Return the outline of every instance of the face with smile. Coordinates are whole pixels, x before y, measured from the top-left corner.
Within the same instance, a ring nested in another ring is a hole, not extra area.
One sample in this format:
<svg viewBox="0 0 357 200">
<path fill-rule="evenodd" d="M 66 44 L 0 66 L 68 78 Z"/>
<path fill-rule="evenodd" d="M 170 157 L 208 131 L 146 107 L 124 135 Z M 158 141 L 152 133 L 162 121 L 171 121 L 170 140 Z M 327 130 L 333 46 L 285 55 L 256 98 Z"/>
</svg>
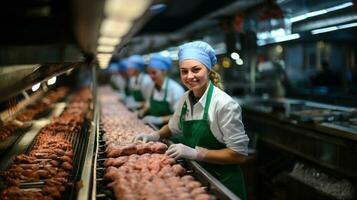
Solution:
<svg viewBox="0 0 357 200">
<path fill-rule="evenodd" d="M 189 60 L 184 60 L 180 62 L 180 72 L 181 80 L 186 87 L 190 90 L 192 90 L 195 96 L 198 97 L 202 96 L 206 89 L 208 85 L 209 81 L 209 71 L 203 64 L 198 61 L 191 59 L 187 59 Z"/>
</svg>

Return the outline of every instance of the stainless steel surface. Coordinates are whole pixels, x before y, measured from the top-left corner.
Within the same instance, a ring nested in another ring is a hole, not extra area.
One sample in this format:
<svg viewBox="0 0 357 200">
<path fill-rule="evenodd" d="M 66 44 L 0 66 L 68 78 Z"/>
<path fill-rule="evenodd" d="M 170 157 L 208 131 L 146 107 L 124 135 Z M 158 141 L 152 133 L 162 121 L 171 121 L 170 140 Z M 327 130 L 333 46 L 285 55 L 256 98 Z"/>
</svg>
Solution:
<svg viewBox="0 0 357 200">
<path fill-rule="evenodd" d="M 3 171 L 7 169 L 12 162 L 14 157 L 19 154 L 24 153 L 27 149 L 30 146 L 37 135 L 40 129 L 51 122 L 50 118 L 59 116 L 63 111 L 66 105 L 66 103 L 56 103 L 48 119 L 44 119 L 34 120 L 30 123 L 32 123 L 32 127 L 27 131 L 24 133 L 20 133 L 24 135 L 16 141 L 12 147 L 8 150 L 7 154 L 2 157 L 0 161 L 0 171 Z"/>
<path fill-rule="evenodd" d="M 339 130 L 339 131 L 353 134 L 357 134 L 357 127 L 356 125 L 352 126 L 346 125 L 348 124 L 334 123 L 321 123 L 321 126 L 324 127 L 328 128 L 329 129 L 334 129 Z"/>
<path fill-rule="evenodd" d="M 240 198 L 233 193 L 228 189 L 219 181 L 213 176 L 208 172 L 200 165 L 195 161 L 187 160 L 187 163 L 193 167 L 194 171 L 194 176 L 202 182 L 207 182 L 203 185 L 209 185 L 209 192 L 214 194 L 218 199 L 227 200 L 240 200 Z"/>
<path fill-rule="evenodd" d="M 80 64 L 73 64 L 69 63 L 69 64 L 63 63 L 65 64 L 41 65 L 20 65 L 2 66 L 0 69 L 0 89 L 1 93 L 0 100 L 5 100 L 15 95 L 20 93 L 24 90 L 31 88 L 35 84 L 41 82 L 50 78 L 61 74 L 79 65 Z"/>
<path fill-rule="evenodd" d="M 85 161 L 83 165 L 83 169 L 81 175 L 80 183 L 81 187 L 78 192 L 77 199 L 90 199 L 91 193 L 94 189 L 92 188 L 94 188 L 91 181 L 92 181 L 95 176 L 95 170 L 93 170 L 93 164 L 95 167 L 96 161 L 96 154 L 94 154 L 97 150 L 96 146 L 97 146 L 96 142 L 97 144 L 96 136 L 98 131 L 99 117 L 99 107 L 97 104 L 95 107 L 94 115 L 94 119 L 91 123 L 89 138 L 89 140 L 87 146 L 87 150 L 85 156 Z"/>
<path fill-rule="evenodd" d="M 47 119 L 40 119 L 42 120 L 33 121 L 33 124 L 30 130 L 23 135 L 22 138 L 17 141 L 11 148 L 6 155 L 4 155 L 0 163 L 0 171 L 4 171 L 5 170 L 10 166 L 13 161 L 14 157 L 19 154 L 24 153 L 31 144 L 37 135 L 40 129 L 51 122 Z"/>
</svg>

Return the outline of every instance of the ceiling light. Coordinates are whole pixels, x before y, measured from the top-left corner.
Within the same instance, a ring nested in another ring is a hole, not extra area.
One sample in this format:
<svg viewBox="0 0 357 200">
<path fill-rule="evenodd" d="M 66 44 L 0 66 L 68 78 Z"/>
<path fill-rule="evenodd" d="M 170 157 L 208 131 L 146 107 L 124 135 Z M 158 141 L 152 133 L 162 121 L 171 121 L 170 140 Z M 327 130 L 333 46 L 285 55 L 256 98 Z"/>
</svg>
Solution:
<svg viewBox="0 0 357 200">
<path fill-rule="evenodd" d="M 328 13 L 327 12 L 327 10 L 323 9 L 321 10 L 310 12 L 305 14 L 307 18 L 316 16 L 324 14 Z"/>
<path fill-rule="evenodd" d="M 41 83 L 38 83 L 32 86 L 32 90 L 33 92 L 37 91 L 40 87 Z"/>
<path fill-rule="evenodd" d="M 232 54 L 230 55 L 232 59 L 236 60 L 240 58 L 239 54 L 236 52 L 232 52 L 234 53 L 230 53 Z"/>
<path fill-rule="evenodd" d="M 114 51 L 115 49 L 115 47 L 113 46 L 109 46 L 101 45 L 97 47 L 97 51 L 100 52 L 110 53 Z"/>
<path fill-rule="evenodd" d="M 119 44 L 120 40 L 120 38 L 114 38 L 102 36 L 98 39 L 98 44 L 102 45 L 106 45 L 115 46 L 118 44 Z"/>
<path fill-rule="evenodd" d="M 327 13 L 330 12 L 342 9 L 348 7 L 353 6 L 353 4 L 352 2 L 349 2 L 339 5 L 324 9 L 310 12 L 305 14 L 293 17 L 289 19 L 291 23 L 298 22 L 296 21 L 301 21 L 311 17 L 322 15 Z"/>
<path fill-rule="evenodd" d="M 353 6 L 353 2 L 346 2 L 348 3 L 343 3 L 343 4 L 328 8 L 326 10 L 329 12 L 342 9 L 348 7 Z"/>
<path fill-rule="evenodd" d="M 236 60 L 236 64 L 239 65 L 243 65 L 243 60 L 239 58 L 239 59 Z"/>
<path fill-rule="evenodd" d="M 49 85 L 53 85 L 56 81 L 56 76 L 55 76 L 51 78 L 47 81 L 48 86 Z"/>
<path fill-rule="evenodd" d="M 127 20 L 132 21 L 139 17 L 143 14 L 150 4 L 152 2 L 149 0 L 107 0 L 104 9 L 105 13 L 108 17 Z"/>
<path fill-rule="evenodd" d="M 109 58 L 113 55 L 109 53 L 99 53 L 98 55 L 97 53 L 97 58 L 104 58 L 109 57 Z"/>
<path fill-rule="evenodd" d="M 331 26 L 333 27 L 329 27 L 318 29 L 313 30 L 312 29 L 311 34 L 313 34 L 313 35 L 327 32 L 338 30 L 338 27 L 336 26 Z"/>
<path fill-rule="evenodd" d="M 353 23 L 352 23 L 341 25 L 338 26 L 339 29 L 343 29 L 347 28 L 356 27 L 357 26 L 357 22 Z"/>
<path fill-rule="evenodd" d="M 103 36 L 112 37 L 118 38 L 124 36 L 130 29 L 132 25 L 132 23 L 128 21 L 119 21 L 111 19 L 104 19 L 101 25 L 100 32 Z"/>
<path fill-rule="evenodd" d="M 312 30 L 311 33 L 311 34 L 315 35 L 316 34 L 324 33 L 338 30 L 343 29 L 355 27 L 357 26 L 357 22 L 352 23 L 346 24 L 345 24 L 337 26 L 332 26 L 319 29 Z"/>
<path fill-rule="evenodd" d="M 292 40 L 300 38 L 300 34 L 294 33 L 296 34 L 293 34 L 282 36 L 275 38 L 275 42 L 281 42 L 285 41 Z"/>
</svg>

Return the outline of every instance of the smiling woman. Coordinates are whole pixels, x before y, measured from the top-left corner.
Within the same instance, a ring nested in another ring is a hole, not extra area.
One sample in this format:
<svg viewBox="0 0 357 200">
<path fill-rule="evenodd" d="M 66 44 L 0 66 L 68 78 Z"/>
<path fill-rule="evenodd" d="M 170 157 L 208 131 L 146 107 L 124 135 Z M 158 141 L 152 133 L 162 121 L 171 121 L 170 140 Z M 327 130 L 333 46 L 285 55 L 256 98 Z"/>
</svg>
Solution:
<svg viewBox="0 0 357 200">
<path fill-rule="evenodd" d="M 200 161 L 202 166 L 220 181 L 229 189 L 236 194 L 242 199 L 246 199 L 245 187 L 243 174 L 239 165 L 245 163 L 247 158 L 248 143 L 249 139 L 245 133 L 241 115 L 241 109 L 238 103 L 222 90 L 217 87 L 221 87 L 219 75 L 212 71 L 212 66 L 216 64 L 217 60 L 213 48 L 205 42 L 197 41 L 180 46 L 178 55 L 179 61 L 181 80 L 185 86 L 189 89 L 179 101 L 175 111 L 168 124 L 155 133 L 137 135 L 133 140 L 154 141 L 172 136 L 179 136 L 178 143 L 171 145 L 167 151 L 166 154 L 175 159 L 184 158 Z"/>
</svg>

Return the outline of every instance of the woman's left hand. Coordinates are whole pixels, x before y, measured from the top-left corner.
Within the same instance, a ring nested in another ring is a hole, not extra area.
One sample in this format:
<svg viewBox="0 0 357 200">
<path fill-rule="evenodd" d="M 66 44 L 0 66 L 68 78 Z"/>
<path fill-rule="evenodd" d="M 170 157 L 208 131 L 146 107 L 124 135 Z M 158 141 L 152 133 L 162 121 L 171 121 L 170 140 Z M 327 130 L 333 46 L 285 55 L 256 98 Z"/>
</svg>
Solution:
<svg viewBox="0 0 357 200">
<path fill-rule="evenodd" d="M 165 154 L 175 159 L 182 158 L 194 160 L 201 160 L 205 157 L 207 150 L 207 149 L 196 147 L 196 149 L 190 147 L 180 143 L 178 144 L 174 144 L 169 147 Z"/>
</svg>

